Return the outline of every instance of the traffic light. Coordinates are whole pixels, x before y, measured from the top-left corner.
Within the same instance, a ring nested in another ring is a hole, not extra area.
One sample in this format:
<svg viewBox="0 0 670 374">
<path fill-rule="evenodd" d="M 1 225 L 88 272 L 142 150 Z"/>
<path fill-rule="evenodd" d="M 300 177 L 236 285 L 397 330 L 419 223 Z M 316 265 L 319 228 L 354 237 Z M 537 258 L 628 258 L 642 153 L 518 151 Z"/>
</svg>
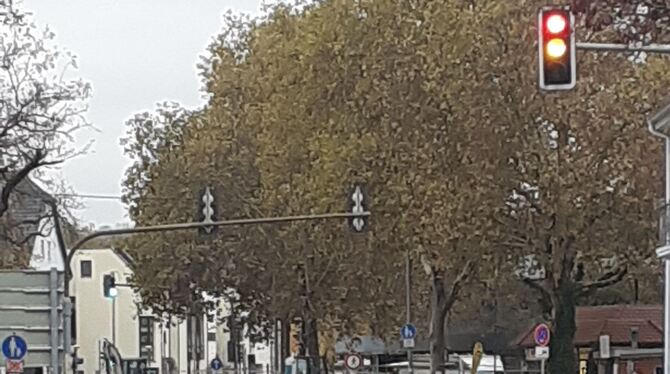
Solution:
<svg viewBox="0 0 670 374">
<path fill-rule="evenodd" d="M 216 207 L 215 200 L 215 195 L 210 187 L 206 187 L 200 195 L 200 203 L 197 220 L 204 223 L 212 223 L 218 220 Z M 215 227 L 213 226 L 205 226 L 200 229 L 200 231 L 206 234 L 210 234 L 214 231 Z"/>
<path fill-rule="evenodd" d="M 72 352 L 72 360 L 71 364 L 72 372 L 75 374 L 77 373 L 79 365 L 81 365 L 84 363 L 84 359 L 80 357 L 78 357 L 78 349 L 74 348 L 76 349 Z"/>
<path fill-rule="evenodd" d="M 117 290 L 114 275 L 110 274 L 107 274 L 103 276 L 103 295 L 107 298 L 108 298 L 112 299 L 116 297 L 118 293 L 118 288 Z"/>
<path fill-rule="evenodd" d="M 350 213 L 363 213 L 368 211 L 368 205 L 367 196 L 364 191 L 364 187 L 356 183 L 349 195 L 348 203 Z M 359 233 L 365 231 L 369 224 L 368 217 L 352 217 L 348 219 L 350 227 L 353 231 Z"/>
<path fill-rule="evenodd" d="M 574 16 L 568 7 L 551 6 L 542 8 L 539 12 L 538 20 L 539 85 L 542 90 L 568 90 L 574 88 L 576 83 L 576 50 L 574 26 Z"/>
</svg>

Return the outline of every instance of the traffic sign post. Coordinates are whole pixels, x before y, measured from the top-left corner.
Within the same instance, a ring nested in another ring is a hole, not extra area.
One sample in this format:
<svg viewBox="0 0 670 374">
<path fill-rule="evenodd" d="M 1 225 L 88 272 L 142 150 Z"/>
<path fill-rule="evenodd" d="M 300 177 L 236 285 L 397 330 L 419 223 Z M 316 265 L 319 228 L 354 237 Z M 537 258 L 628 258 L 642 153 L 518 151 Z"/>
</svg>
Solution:
<svg viewBox="0 0 670 374">
<path fill-rule="evenodd" d="M 27 344 L 25 340 L 21 337 L 14 334 L 5 338 L 2 344 L 2 350 L 4 357 L 8 360 L 13 360 L 15 361 L 22 360 L 25 356 L 27 352 Z"/>
<path fill-rule="evenodd" d="M 415 346 L 416 328 L 413 324 L 407 324 L 402 327 L 400 331 L 400 335 L 403 341 L 403 348 L 412 348 Z"/>
<path fill-rule="evenodd" d="M 15 360 L 7 359 L 6 362 L 6 373 L 11 374 L 20 374 L 24 372 L 24 361 L 22 360 Z"/>
<path fill-rule="evenodd" d="M 550 337 L 550 330 L 547 324 L 542 323 L 542 324 L 537 325 L 534 331 L 534 338 L 536 345 L 541 347 L 545 347 L 549 345 Z"/>
<path fill-rule="evenodd" d="M 221 370 L 223 367 L 223 363 L 219 357 L 215 357 L 214 360 L 213 358 L 210 365 L 212 370 L 217 371 Z"/>
<path fill-rule="evenodd" d="M 536 357 L 541 360 L 541 374 L 545 374 L 545 362 L 549 357 L 549 350 L 548 348 L 550 340 L 550 327 L 546 324 L 542 323 L 537 325 L 534 331 L 534 340 L 536 344 Z"/>
<path fill-rule="evenodd" d="M 2 344 L 2 352 L 5 358 L 6 368 L 6 373 L 11 374 L 19 374 L 24 372 L 24 362 L 23 360 L 27 353 L 27 342 L 21 337 L 14 334 L 5 338 Z"/>
<path fill-rule="evenodd" d="M 347 355 L 346 354 L 344 362 L 345 366 L 345 367 L 351 371 L 357 371 L 362 366 L 363 362 L 362 356 L 360 354 L 356 353 L 351 353 Z"/>
</svg>

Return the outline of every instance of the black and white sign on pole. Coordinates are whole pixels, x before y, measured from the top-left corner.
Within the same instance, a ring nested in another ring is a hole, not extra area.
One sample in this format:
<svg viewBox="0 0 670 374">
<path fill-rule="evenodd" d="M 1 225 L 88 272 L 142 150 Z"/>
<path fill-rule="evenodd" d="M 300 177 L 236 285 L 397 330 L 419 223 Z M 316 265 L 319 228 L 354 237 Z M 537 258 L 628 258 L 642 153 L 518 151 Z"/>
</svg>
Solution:
<svg viewBox="0 0 670 374">
<path fill-rule="evenodd" d="M 349 196 L 349 205 L 351 213 L 363 213 L 367 212 L 368 207 L 367 198 L 363 186 L 359 184 L 355 184 Z M 368 217 L 362 216 L 358 217 L 352 217 L 349 219 L 349 223 L 352 229 L 356 232 L 362 232 L 366 230 L 368 225 Z"/>
<path fill-rule="evenodd" d="M 350 353 L 345 356 L 345 358 L 344 363 L 346 368 L 352 371 L 356 371 L 361 368 L 362 364 L 363 364 L 363 360 L 361 355 L 357 353 Z"/>
<path fill-rule="evenodd" d="M 198 213 L 197 221 L 205 223 L 212 223 L 218 220 L 216 207 L 215 200 L 215 195 L 213 191 L 210 187 L 206 187 L 200 194 L 200 201 Z M 207 226 L 200 229 L 201 232 L 205 234 L 211 234 L 215 230 L 215 226 Z"/>
</svg>

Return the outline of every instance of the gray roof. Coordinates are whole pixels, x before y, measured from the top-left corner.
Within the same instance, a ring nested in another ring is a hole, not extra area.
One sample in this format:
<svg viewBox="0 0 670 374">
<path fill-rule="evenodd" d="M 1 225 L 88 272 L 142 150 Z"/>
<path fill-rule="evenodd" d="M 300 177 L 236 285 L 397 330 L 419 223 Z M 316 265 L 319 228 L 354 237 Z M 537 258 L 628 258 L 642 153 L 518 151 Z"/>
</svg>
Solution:
<svg viewBox="0 0 670 374">
<path fill-rule="evenodd" d="M 5 250 L 9 248 L 16 247 L 16 243 L 30 253 L 35 241 L 35 235 L 40 232 L 40 228 L 50 216 L 50 211 L 48 203 L 55 201 L 55 198 L 47 193 L 29 178 L 27 178 L 20 182 L 10 196 L 9 208 L 0 219 L 0 250 Z"/>
</svg>

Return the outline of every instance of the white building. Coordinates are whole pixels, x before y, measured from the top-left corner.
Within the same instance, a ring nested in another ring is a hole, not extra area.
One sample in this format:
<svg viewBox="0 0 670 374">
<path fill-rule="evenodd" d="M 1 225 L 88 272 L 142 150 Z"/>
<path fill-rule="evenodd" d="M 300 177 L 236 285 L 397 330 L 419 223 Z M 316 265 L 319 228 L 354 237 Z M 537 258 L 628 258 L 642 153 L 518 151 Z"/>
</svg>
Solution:
<svg viewBox="0 0 670 374">
<path fill-rule="evenodd" d="M 208 352 L 203 352 L 208 346 L 204 342 L 198 343 L 194 336 L 196 331 L 207 332 L 205 322 L 200 319 L 201 327 L 196 327 L 191 323 L 174 320 L 169 322 L 140 309 L 138 297 L 131 288 L 123 285 L 131 274 L 130 264 L 132 260 L 123 252 L 112 249 L 79 250 L 74 256 L 72 265 L 74 274 L 71 286 L 71 296 L 74 301 L 74 314 L 76 323 L 73 329 L 75 344 L 79 346 L 79 356 L 85 359 L 80 369 L 86 374 L 98 373 L 105 368 L 104 363 L 99 360 L 101 342 L 106 339 L 115 345 L 124 360 L 145 358 L 149 367 L 159 368 L 161 372 L 187 374 L 206 369 L 208 362 Z M 117 284 L 118 294 L 115 298 L 109 299 L 103 296 L 103 277 L 108 274 L 114 275 Z M 190 359 L 189 350 L 200 351 L 198 359 Z M 187 330 L 192 330 L 193 336 L 189 339 Z M 201 341 L 205 338 L 200 332 Z"/>
<path fill-rule="evenodd" d="M 74 317 L 76 321 L 73 330 L 75 344 L 79 346 L 79 356 L 85 359 L 80 369 L 86 374 L 104 372 L 104 364 L 99 360 L 101 340 L 106 339 L 115 344 L 124 360 L 146 358 L 148 367 L 159 368 L 161 373 L 192 374 L 207 372 L 211 361 L 217 356 L 223 361 L 225 369 L 234 369 L 235 356 L 231 357 L 231 335 L 225 327 L 213 322 L 208 322 L 206 316 L 188 321 L 169 320 L 155 316 L 138 308 L 139 300 L 131 288 L 123 285 L 131 274 L 131 258 L 121 251 L 113 249 L 78 250 L 73 259 L 73 279 L 71 285 L 71 296 L 74 301 Z M 250 355 L 254 357 L 257 365 L 265 369 L 270 364 L 269 349 L 263 345 L 254 345 L 242 336 L 240 353 L 238 358 L 240 373 L 248 372 Z M 117 297 L 110 300 L 103 296 L 103 279 L 105 274 L 112 274 L 119 285 Z M 225 303 L 221 303 L 226 315 Z"/>
</svg>

